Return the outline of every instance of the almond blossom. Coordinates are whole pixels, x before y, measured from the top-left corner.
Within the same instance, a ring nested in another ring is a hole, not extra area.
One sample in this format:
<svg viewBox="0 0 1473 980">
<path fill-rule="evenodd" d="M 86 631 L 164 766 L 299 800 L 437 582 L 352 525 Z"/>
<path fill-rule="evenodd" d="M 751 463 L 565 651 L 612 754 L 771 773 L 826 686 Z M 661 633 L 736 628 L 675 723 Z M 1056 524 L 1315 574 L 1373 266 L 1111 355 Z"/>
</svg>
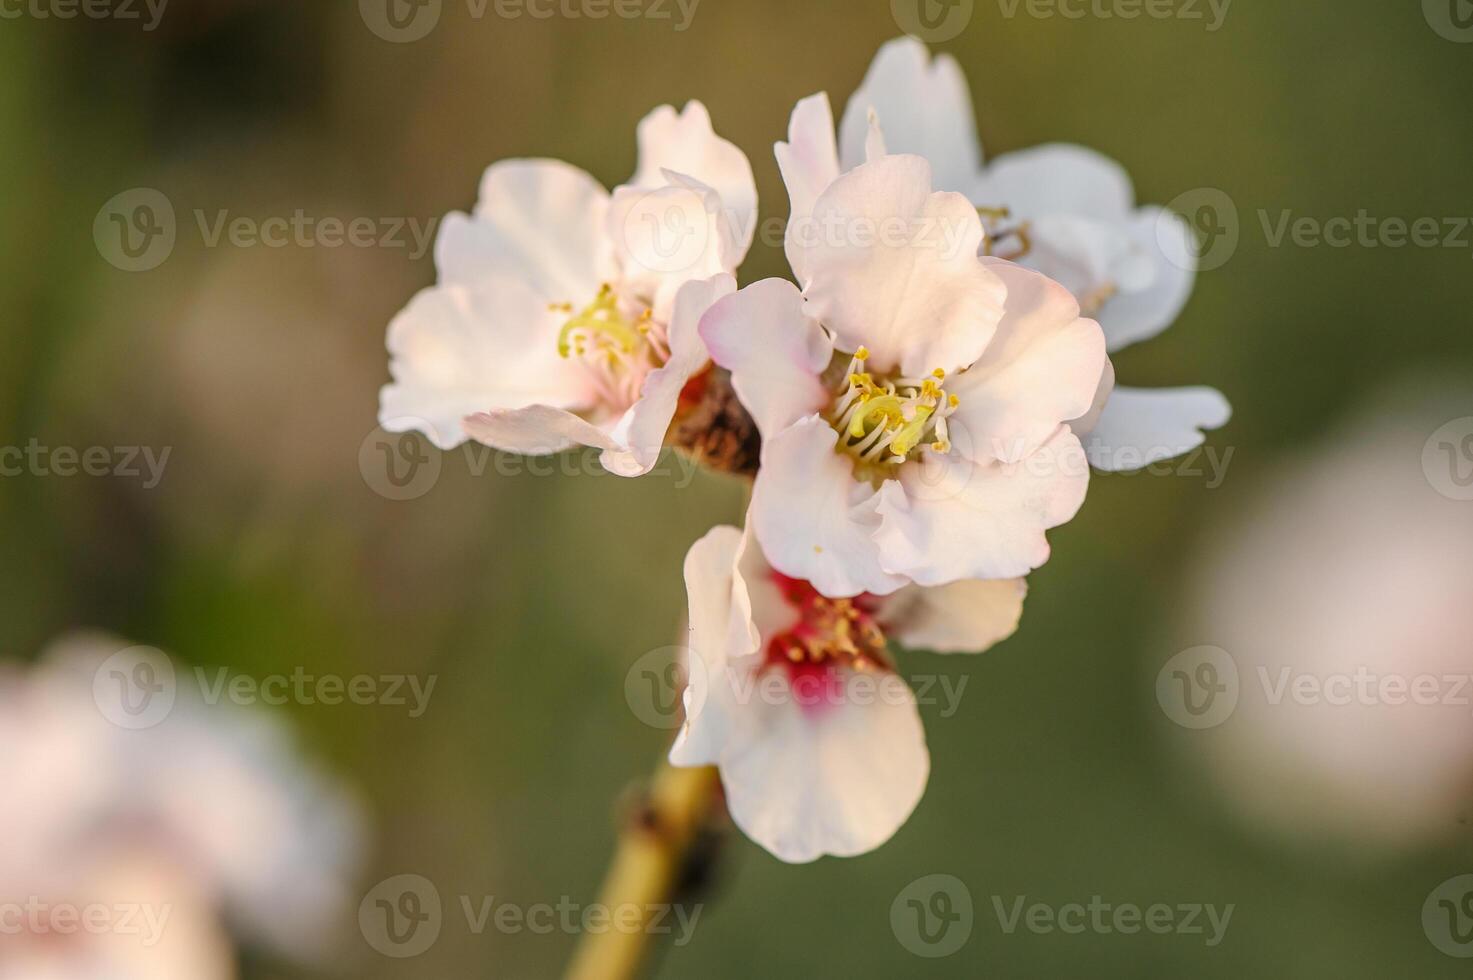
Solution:
<svg viewBox="0 0 1473 980">
<path fill-rule="evenodd" d="M 30 916 L 21 932 L 0 938 L 0 976 L 205 980 L 235 976 L 229 927 L 292 958 L 310 962 L 328 953 L 346 914 L 361 851 L 361 819 L 356 804 L 336 785 L 298 759 L 286 734 L 269 716 L 230 707 L 208 707 L 194 689 L 180 682 L 169 714 L 153 727 L 130 729 L 115 724 L 118 695 L 110 694 L 109 657 L 127 644 L 89 633 L 60 641 L 34 668 L 0 667 L 0 776 L 7 788 L 7 805 L 0 809 L 0 902 L 56 908 L 129 903 L 158 916 L 133 922 L 141 931 L 110 929 L 104 934 L 50 930 L 45 915 Z M 160 654 L 153 674 L 170 669 Z"/>
<path fill-rule="evenodd" d="M 988 249 L 1041 272 L 1072 290 L 1086 315 L 1098 319 L 1112 354 L 1161 333 L 1179 316 L 1193 290 L 1198 248 L 1191 227 L 1178 215 L 1157 206 L 1137 207 L 1130 177 L 1119 164 L 1091 149 L 1067 144 L 1051 144 L 1003 155 L 985 165 L 966 78 L 956 60 L 944 54 L 932 60 L 923 43 L 906 37 L 884 44 L 848 105 L 841 125 L 840 164 L 851 168 L 864 160 L 876 121 L 891 152 L 920 154 L 933 163 L 938 187 L 963 193 L 981 209 L 991 233 Z M 1091 463 L 1102 470 L 1131 470 L 1190 451 L 1205 442 L 1204 432 L 1226 424 L 1232 412 L 1224 396 L 1209 387 L 1150 389 L 1116 387 L 1113 368 L 1106 366 L 1095 410 L 1072 426 L 1086 446 Z"/>
<path fill-rule="evenodd" d="M 793 203 L 786 248 L 802 289 L 781 279 L 762 281 L 716 303 L 702 321 L 701 334 L 759 428 L 764 443 L 750 511 L 754 530 L 773 566 L 830 596 L 887 595 L 908 584 L 939 585 L 965 578 L 1009 578 L 1025 575 L 1048 559 L 1046 531 L 1071 519 L 1083 502 L 1089 476 L 1079 442 L 1064 423 L 1089 411 L 1105 362 L 1104 336 L 1066 290 L 1037 273 L 998 259 L 977 257 L 984 231 L 973 206 L 960 194 L 931 191 L 931 166 L 918 155 L 890 155 L 873 139 L 870 160 L 841 175 L 826 96 L 800 102 L 778 157 Z"/>
<path fill-rule="evenodd" d="M 1021 580 L 967 581 L 932 590 L 911 585 L 887 597 L 862 594 L 849 599 L 828 599 L 810 583 L 784 575 L 769 565 L 755 541 L 734 527 L 717 527 L 692 547 L 684 564 L 690 611 L 691 683 L 686 692 L 687 720 L 669 756 L 674 766 L 719 766 L 730 814 L 747 835 L 782 860 L 803 864 L 825 855 L 852 856 L 872 850 L 891 838 L 918 805 L 929 777 L 930 761 L 914 693 L 896 673 L 886 641 L 943 653 L 980 652 L 1011 636 L 1019 622 L 1027 586 Z"/>
<path fill-rule="evenodd" d="M 654 467 L 685 386 L 710 363 L 695 327 L 709 303 L 736 288 L 732 277 L 754 237 L 757 200 L 750 164 L 740 150 L 714 133 L 706 107 L 693 100 L 680 114 L 667 105 L 652 112 L 638 126 L 639 161 L 635 175 L 611 194 L 581 169 L 553 160 L 508 160 L 493 165 L 485 174 L 474 214 L 449 214 L 436 240 L 437 285 L 421 292 L 392 323 L 387 334 L 394 381 L 381 392 L 380 423 L 389 431 L 422 430 L 437 446 L 449 450 L 470 437 L 501 450 L 545 456 L 579 444 L 599 448 L 605 468 L 624 477 L 642 475 Z"/>
</svg>

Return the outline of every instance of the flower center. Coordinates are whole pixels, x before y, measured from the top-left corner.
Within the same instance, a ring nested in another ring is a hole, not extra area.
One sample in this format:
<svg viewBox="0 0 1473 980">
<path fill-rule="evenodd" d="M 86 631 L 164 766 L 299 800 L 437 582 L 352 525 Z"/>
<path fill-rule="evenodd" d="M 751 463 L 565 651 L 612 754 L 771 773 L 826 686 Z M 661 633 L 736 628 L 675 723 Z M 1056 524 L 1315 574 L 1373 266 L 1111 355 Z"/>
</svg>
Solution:
<svg viewBox="0 0 1473 980">
<path fill-rule="evenodd" d="M 878 382 L 864 367 L 870 353 L 863 346 L 853 356 L 845 378 L 845 384 L 828 416 L 830 423 L 839 434 L 838 449 L 869 465 L 899 465 L 926 448 L 942 454 L 951 450 L 947 421 L 960 404 L 959 397 L 944 391 L 946 372 L 938 368 L 929 377 L 917 379 L 901 377 Z"/>
<path fill-rule="evenodd" d="M 566 359 L 577 357 L 588 370 L 601 399 L 611 408 L 622 411 L 637 400 L 644 379 L 649 372 L 663 365 L 670 358 L 664 328 L 654 320 L 652 311 L 646 308 L 633 319 L 612 286 L 606 283 L 588 306 L 575 314 L 572 303 L 553 304 L 549 309 L 571 315 L 560 331 L 557 342 L 559 355 Z"/>
<path fill-rule="evenodd" d="M 767 662 L 769 666 L 783 665 L 792 673 L 848 667 L 856 670 L 889 669 L 885 635 L 876 615 L 880 600 L 867 594 L 851 599 L 831 599 L 821 595 L 810 583 L 773 572 L 774 578 L 788 603 L 797 610 L 800 618 L 793 628 L 772 638 L 768 645 Z"/>
</svg>

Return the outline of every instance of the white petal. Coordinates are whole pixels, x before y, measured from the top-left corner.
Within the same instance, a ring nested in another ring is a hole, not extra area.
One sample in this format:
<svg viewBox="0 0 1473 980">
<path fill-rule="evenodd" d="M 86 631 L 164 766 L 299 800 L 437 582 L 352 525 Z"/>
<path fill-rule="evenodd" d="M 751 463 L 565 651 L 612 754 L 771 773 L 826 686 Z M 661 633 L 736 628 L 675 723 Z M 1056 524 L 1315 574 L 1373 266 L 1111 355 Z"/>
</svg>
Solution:
<svg viewBox="0 0 1473 980">
<path fill-rule="evenodd" d="M 665 173 L 666 183 L 654 189 L 626 186 L 615 191 L 608 215 L 608 232 L 621 268 L 622 286 L 651 303 L 656 319 L 668 320 L 675 294 L 686 282 L 735 271 L 744 248 L 735 239 L 715 190 L 687 176 L 672 171 Z"/>
<path fill-rule="evenodd" d="M 549 302 L 570 302 L 580 306 L 592 300 L 599 285 L 613 272 L 612 256 L 604 231 L 609 195 L 591 176 L 574 166 L 555 160 L 505 160 L 485 171 L 474 216 L 450 215 L 442 225 L 435 252 L 441 283 L 474 284 L 487 274 L 521 278 Z"/>
<path fill-rule="evenodd" d="M 837 432 L 817 414 L 800 421 L 764 444 L 761 469 L 756 479 L 749 520 L 772 566 L 790 577 L 807 580 L 822 594 L 840 599 L 866 593 L 886 595 L 906 584 L 905 579 L 882 571 L 874 535 L 880 523 L 874 511 L 878 495 L 868 484 L 855 480 L 850 459 L 836 452 Z"/>
<path fill-rule="evenodd" d="M 1189 452 L 1206 442 L 1204 432 L 1224 426 L 1231 417 L 1231 407 L 1223 394 L 1211 388 L 1141 389 L 1121 387 L 1115 389 L 1093 431 L 1083 436 L 1091 464 L 1099 469 L 1112 472 L 1133 470 Z"/>
<path fill-rule="evenodd" d="M 999 279 L 976 259 L 983 231 L 976 210 L 962 195 L 930 192 L 930 166 L 918 156 L 890 156 L 862 166 L 839 178 L 815 204 L 812 244 L 805 259 L 810 281 L 805 293 L 810 313 L 836 335 L 838 349 L 851 352 L 864 345 L 872 352 L 874 369 L 883 372 L 897 367 L 913 377 L 940 368 L 950 371 L 971 364 L 983 352 L 1001 317 L 1005 290 Z"/>
<path fill-rule="evenodd" d="M 966 580 L 935 588 L 912 586 L 897 592 L 882 608 L 879 615 L 888 635 L 907 647 L 943 653 L 980 653 L 1013 635 L 1020 622 L 1027 590 L 1026 579 Z"/>
<path fill-rule="evenodd" d="M 849 857 L 869 852 L 889 840 L 911 815 L 924 793 L 931 763 L 913 693 L 896 675 L 886 674 L 847 675 L 835 698 L 841 703 L 810 708 L 802 695 L 779 698 L 750 697 L 741 708 L 719 761 L 729 809 L 736 824 L 751 838 L 783 861 L 805 864 L 826 855 Z"/>
<path fill-rule="evenodd" d="M 1007 207 L 1015 220 L 1032 220 L 1048 215 L 1071 215 L 1107 222 L 1126 222 L 1134 205 L 1134 190 L 1128 174 L 1118 163 L 1089 148 L 1068 144 L 1048 144 L 996 157 L 991 163 L 975 191 L 974 201 L 980 206 Z"/>
<path fill-rule="evenodd" d="M 576 411 L 591 404 L 594 397 L 580 366 L 558 356 L 557 335 L 565 315 L 549 312 L 546 300 L 520 280 L 499 276 L 484 278 L 477 290 L 445 285 L 424 290 L 391 323 L 387 339 L 393 382 L 381 392 L 380 422 L 389 432 L 422 429 L 442 449 L 454 448 L 466 439 L 460 421 L 469 414 L 490 409 L 516 409 L 538 404 Z"/>
<path fill-rule="evenodd" d="M 577 444 L 605 450 L 617 450 L 621 448 L 608 433 L 576 415 L 540 404 L 519 409 L 501 409 L 472 414 L 463 420 L 464 431 L 473 439 L 506 452 L 537 456 L 554 454 Z"/>
<path fill-rule="evenodd" d="M 749 160 L 737 146 L 715 134 L 708 111 L 700 101 L 690 101 L 679 114 L 669 105 L 656 108 L 642 120 L 638 127 L 639 163 L 631 185 L 648 190 L 665 186 L 664 171 L 673 171 L 686 175 L 713 189 L 719 197 L 719 209 L 727 215 L 741 245 L 741 249 L 729 271 L 739 265 L 754 237 L 757 212 L 757 192 Z"/>
<path fill-rule="evenodd" d="M 1071 430 L 1084 442 L 1088 441 L 1088 435 L 1097 425 L 1116 386 L 1116 376 L 1113 364 L 1107 358 L 1091 408 L 1084 416 L 1069 422 Z"/>
<path fill-rule="evenodd" d="M 1104 337 L 1097 323 L 1080 317 L 1078 305 L 1067 289 L 1038 273 L 998 259 L 983 259 L 983 263 L 1007 285 L 1005 313 L 993 341 L 978 364 L 947 382 L 946 390 L 959 398 L 960 404 L 950 423 L 956 430 L 953 440 L 960 450 L 977 459 L 996 458 L 1010 463 L 1028 456 L 1057 431 L 1060 425 L 1089 412 L 1106 360 Z"/>
<path fill-rule="evenodd" d="M 1037 451 L 1019 463 L 974 464 L 954 453 L 903 466 L 900 481 L 884 484 L 877 510 L 883 522 L 877 535 L 885 570 L 912 578 L 917 584 L 935 586 L 969 578 L 996 579 L 1024 576 L 1047 561 L 1050 551 L 1045 532 L 1070 520 L 1083 504 L 1090 472 L 1078 439 L 1065 427 Z"/>
<path fill-rule="evenodd" d="M 1191 295 L 1195 280 L 1197 241 L 1185 218 L 1158 207 L 1146 207 L 1138 210 L 1125 227 L 1125 232 L 1152 263 L 1153 271 L 1147 287 L 1139 290 L 1122 290 L 1106 302 L 1097 314 L 1106 335 L 1110 351 L 1114 352 L 1157 335 L 1176 321 Z"/>
<path fill-rule="evenodd" d="M 686 720 L 671 750 L 671 764 L 684 767 L 716 764 L 725 735 L 725 714 L 720 705 L 711 705 L 712 711 L 706 711 L 710 690 L 709 678 L 719 676 L 726 666 L 729 630 L 733 612 L 733 582 L 743 535 L 738 528 L 718 525 L 690 548 L 683 565 L 688 605 L 688 653 L 695 665 L 687 664 L 687 677 L 697 677 L 704 689 L 689 684 L 684 693 Z"/>
<path fill-rule="evenodd" d="M 842 159 L 847 170 L 865 161 L 869 111 L 875 110 L 890 153 L 923 155 L 934 167 L 937 189 L 970 193 L 981 168 L 981 147 L 977 136 L 974 112 L 966 78 L 956 61 L 950 55 L 941 55 L 932 60 L 924 44 L 912 38 L 902 38 L 886 43 L 877 54 L 863 82 L 847 104 L 841 129 Z"/>
<path fill-rule="evenodd" d="M 785 238 L 785 247 L 790 265 L 800 284 L 806 283 L 805 260 L 807 250 L 798 244 L 801 229 L 809 222 L 817 199 L 840 174 L 832 112 L 827 94 L 820 93 L 801 100 L 795 107 L 790 118 L 787 141 L 775 144 L 775 154 L 790 200 L 790 215 Z"/>
<path fill-rule="evenodd" d="M 805 316 L 801 294 L 793 284 L 780 278 L 757 282 L 716 303 L 702 320 L 700 330 L 713 360 L 731 372 L 733 387 L 765 438 L 771 438 L 798 420 L 823 408 L 832 395 L 819 379 L 833 356 L 832 342 L 816 321 Z"/>
<path fill-rule="evenodd" d="M 622 448 L 608 451 L 603 454 L 602 463 L 610 472 L 623 476 L 643 476 L 656 466 L 678 404 L 680 395 L 691 378 L 707 366 L 710 357 L 697 329 L 702 317 L 715 301 L 735 292 L 735 280 L 729 275 L 721 274 L 706 280 L 696 280 L 686 283 L 676 295 L 668 331 L 671 355 L 667 363 L 647 376 L 642 386 L 640 397 L 613 436 Z"/>
</svg>

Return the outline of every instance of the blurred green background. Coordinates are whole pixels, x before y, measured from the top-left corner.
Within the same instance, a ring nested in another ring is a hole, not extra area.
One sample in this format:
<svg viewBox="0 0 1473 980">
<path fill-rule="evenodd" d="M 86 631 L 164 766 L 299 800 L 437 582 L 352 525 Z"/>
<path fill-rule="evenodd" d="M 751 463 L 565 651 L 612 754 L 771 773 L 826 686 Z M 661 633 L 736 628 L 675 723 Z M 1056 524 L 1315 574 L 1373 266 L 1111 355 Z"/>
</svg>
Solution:
<svg viewBox="0 0 1473 980">
<path fill-rule="evenodd" d="M 176 0 L 155 32 L 119 21 L 0 20 L 0 445 L 173 447 L 164 480 L 0 478 L 0 654 L 27 659 L 68 626 L 99 626 L 197 662 L 260 676 L 277 672 L 438 674 L 439 686 L 423 718 L 391 706 L 289 708 L 313 748 L 360 785 L 374 812 L 378 846 L 363 886 L 405 871 L 434 880 L 448 908 L 441 940 L 419 960 L 387 960 L 351 933 L 341 976 L 549 978 L 567 960 L 574 936 L 471 934 L 458 896 L 520 902 L 592 901 L 613 843 L 618 798 L 662 753 L 668 734 L 643 724 L 625 703 L 625 672 L 643 653 L 670 644 L 685 601 L 679 572 L 686 547 L 713 524 L 739 520 L 742 488 L 728 481 L 474 475 L 464 453 L 448 453 L 434 490 L 411 502 L 385 501 L 364 482 L 358 452 L 374 429 L 386 323 L 434 271 L 404 249 L 205 246 L 192 213 L 429 219 L 472 206 L 481 169 L 501 157 L 544 156 L 572 160 L 612 187 L 633 172 L 635 123 L 653 106 L 699 98 L 755 165 L 765 219 L 787 214 L 771 150 L 797 98 L 826 88 L 840 109 L 880 44 L 900 32 L 886 0 L 703 0 L 686 32 L 663 20 L 471 18 L 463 1 L 447 0 L 439 28 L 418 43 L 392 44 L 370 32 L 354 3 Z M 969 28 L 943 44 L 966 68 L 990 155 L 1055 139 L 1087 144 L 1123 162 L 1145 203 L 1208 186 L 1228 193 L 1242 216 L 1242 244 L 1223 268 L 1204 274 L 1179 324 L 1116 362 L 1131 385 L 1212 384 L 1230 396 L 1237 416 L 1210 444 L 1235 456 L 1223 487 L 1192 477 L 1100 476 L 1082 517 L 1052 535 L 1056 558 L 1036 575 L 1021 634 L 979 659 L 910 658 L 904 668 L 968 678 L 957 715 L 924 709 L 934 765 L 928 797 L 891 844 L 864 858 L 788 868 L 738 837 L 730 845 L 693 943 L 662 955 L 661 977 L 1465 977 L 1421 932 L 1420 908 L 1430 887 L 1473 866 L 1467 848 L 1371 866 L 1288 851 L 1242 833 L 1163 742 L 1154 673 L 1172 653 L 1208 639 L 1181 633 L 1183 580 L 1213 528 L 1234 517 L 1274 464 L 1304 450 L 1401 370 L 1473 366 L 1471 248 L 1271 248 L 1257 215 L 1473 217 L 1472 46 L 1440 38 L 1415 0 L 1238 1 L 1214 33 L 1201 20 L 1005 17 L 1009 4 L 978 0 Z M 1236 904 L 1226 942 L 1208 950 L 1200 937 L 1002 934 L 990 899 Z M 945 960 L 915 958 L 890 933 L 890 902 L 914 878 L 943 871 L 966 881 L 978 908 L 969 946 Z M 99 255 L 92 222 L 105 201 L 135 186 L 160 189 L 180 212 L 178 247 L 159 269 L 128 274 Z M 758 246 L 742 281 L 786 273 L 780 248 Z M 297 976 L 263 958 L 249 976 Z"/>
</svg>

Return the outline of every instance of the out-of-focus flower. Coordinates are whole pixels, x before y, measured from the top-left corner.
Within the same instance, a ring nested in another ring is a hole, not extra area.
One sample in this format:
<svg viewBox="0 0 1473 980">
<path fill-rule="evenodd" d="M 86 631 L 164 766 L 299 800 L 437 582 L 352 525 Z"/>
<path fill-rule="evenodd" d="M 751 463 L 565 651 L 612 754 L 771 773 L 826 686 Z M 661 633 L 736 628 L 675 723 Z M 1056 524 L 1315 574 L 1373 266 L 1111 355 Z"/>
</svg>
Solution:
<svg viewBox="0 0 1473 980">
<path fill-rule="evenodd" d="M 897 831 L 918 804 L 928 779 L 930 762 L 915 696 L 894 670 L 886 640 L 943 653 L 979 652 L 1010 636 L 1017 628 L 1027 587 L 1022 580 L 970 581 L 935 589 L 908 587 L 886 598 L 868 595 L 836 600 L 824 597 L 809 583 L 782 575 L 767 563 L 755 541 L 733 527 L 718 527 L 693 546 L 684 565 L 690 610 L 692 676 L 700 679 L 686 690 L 687 720 L 669 757 L 676 766 L 718 765 L 732 817 L 746 834 L 782 860 L 801 864 L 826 855 L 853 856 L 879 847 Z"/>
<path fill-rule="evenodd" d="M 1048 559 L 1046 531 L 1071 519 L 1083 503 L 1089 476 L 1078 441 L 1065 424 L 1089 410 L 1106 357 L 1099 325 L 1082 318 L 1070 293 L 1037 273 L 1001 260 L 976 256 L 983 232 L 974 208 L 958 193 L 932 193 L 930 165 L 919 156 L 882 154 L 841 176 L 833 160 L 834 130 L 825 95 L 800 102 L 778 155 L 793 201 L 788 250 L 803 290 L 779 279 L 761 281 L 715 304 L 700 327 L 714 360 L 725 369 L 763 436 L 762 466 L 756 480 L 750 520 L 773 566 L 833 597 L 892 593 L 909 583 L 933 586 L 968 578 L 1000 579 L 1025 575 Z"/>
<path fill-rule="evenodd" d="M 933 164 L 938 188 L 961 192 L 982 209 L 991 233 L 988 249 L 1042 272 L 1073 291 L 1085 315 L 1098 318 L 1112 353 L 1161 333 L 1178 317 L 1190 295 L 1196 273 L 1196 244 L 1187 221 L 1158 206 L 1136 207 L 1132 180 L 1119 164 L 1088 148 L 1057 143 L 1003 155 L 985 165 L 966 79 L 955 59 L 945 55 L 932 59 L 922 42 L 904 37 L 883 46 L 847 107 L 841 129 L 840 165 L 852 168 L 865 158 L 876 117 L 890 152 L 920 154 Z M 1224 426 L 1232 413 L 1224 396 L 1210 388 L 1139 389 L 1115 387 L 1113 370 L 1106 368 L 1096 410 L 1072 426 L 1086 446 L 1091 463 L 1102 470 L 1136 469 L 1189 451 L 1204 443 L 1204 431 Z"/>
<path fill-rule="evenodd" d="M 27 673 L 12 667 L 0 680 L 0 772 L 10 801 L 0 814 L 0 901 L 25 904 L 33 895 L 54 903 L 94 903 L 92 896 L 134 887 L 150 899 L 169 896 L 182 933 L 157 948 L 189 957 L 204 957 L 214 929 L 205 909 L 288 956 L 308 960 L 330 951 L 341 930 L 362 848 L 361 816 L 345 793 L 299 759 L 286 732 L 267 715 L 205 702 L 194 686 L 178 682 L 169 712 L 154 726 L 134 729 L 115 724 L 107 659 L 125 644 L 90 634 L 61 642 Z M 76 956 L 79 965 L 94 955 L 142 955 L 123 937 L 50 951 L 63 936 L 47 936 L 47 957 Z M 7 944 L 0 941 L 0 969 L 9 967 Z M 145 976 L 174 976 L 162 966 Z M 121 969 L 99 975 L 133 976 Z"/>
<path fill-rule="evenodd" d="M 1189 641 L 1226 651 L 1208 673 L 1183 669 L 1195 686 L 1183 689 L 1203 705 L 1214 695 L 1220 724 L 1191 735 L 1192 758 L 1206 761 L 1227 805 L 1263 829 L 1311 846 L 1338 845 L 1359 858 L 1465 837 L 1473 808 L 1473 518 L 1469 504 L 1437 493 L 1423 469 L 1424 444 L 1446 417 L 1391 407 L 1357 423 L 1341 438 L 1266 483 L 1254 505 L 1203 550 L 1211 557 L 1198 580 Z"/>
<path fill-rule="evenodd" d="M 669 106 L 655 110 L 638 126 L 639 164 L 633 179 L 610 194 L 584 171 L 555 160 L 515 160 L 496 163 L 486 172 L 474 215 L 451 214 L 442 226 L 435 250 L 439 284 L 420 293 L 389 327 L 392 383 L 383 389 L 379 419 L 390 432 L 422 428 L 439 446 L 451 449 L 469 436 L 506 451 L 544 455 L 580 444 L 602 449 L 605 468 L 624 476 L 642 475 L 654 466 L 686 384 L 709 363 L 694 326 L 709 302 L 735 288 L 731 275 L 741 263 L 755 234 L 756 192 L 750 165 L 740 150 L 714 133 L 705 106 L 691 101 L 679 115 Z"/>
</svg>

